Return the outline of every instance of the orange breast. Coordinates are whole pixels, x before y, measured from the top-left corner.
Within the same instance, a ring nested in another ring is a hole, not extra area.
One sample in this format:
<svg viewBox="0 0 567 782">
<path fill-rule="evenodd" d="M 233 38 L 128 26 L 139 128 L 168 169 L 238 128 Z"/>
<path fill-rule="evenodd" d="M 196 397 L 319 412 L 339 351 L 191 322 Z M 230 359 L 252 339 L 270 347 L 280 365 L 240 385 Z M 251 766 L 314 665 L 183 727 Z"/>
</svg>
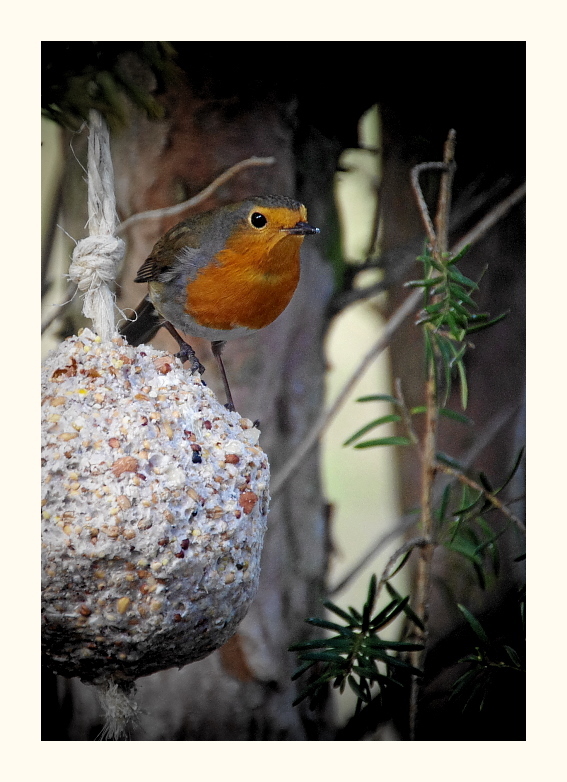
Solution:
<svg viewBox="0 0 567 782">
<path fill-rule="evenodd" d="M 285 308 L 291 299 L 299 281 L 300 267 L 299 251 L 303 236 L 286 235 L 279 233 L 270 237 L 262 236 L 256 238 L 249 235 L 233 238 L 217 256 L 216 261 L 200 271 L 195 280 L 188 284 L 186 310 L 199 324 L 210 328 L 228 330 L 239 326 L 255 329 L 263 328 L 275 320 Z"/>
</svg>

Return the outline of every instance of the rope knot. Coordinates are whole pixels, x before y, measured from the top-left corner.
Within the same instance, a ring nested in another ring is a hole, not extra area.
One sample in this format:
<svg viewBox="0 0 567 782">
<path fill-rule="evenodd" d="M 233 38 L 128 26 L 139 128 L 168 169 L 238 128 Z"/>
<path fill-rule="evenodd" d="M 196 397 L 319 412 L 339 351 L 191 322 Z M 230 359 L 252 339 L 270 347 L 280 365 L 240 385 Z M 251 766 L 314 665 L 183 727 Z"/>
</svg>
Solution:
<svg viewBox="0 0 567 782">
<path fill-rule="evenodd" d="M 116 273 L 124 255 L 125 245 L 122 239 L 109 235 L 102 236 L 98 235 L 85 238 L 77 244 L 73 253 L 73 258 L 69 271 L 69 278 L 76 283 L 81 291 L 90 291 L 94 288 L 98 288 L 102 284 L 108 284 L 115 279 Z"/>
<path fill-rule="evenodd" d="M 104 342 L 112 338 L 114 330 L 113 305 L 115 297 L 108 286 L 115 278 L 117 270 L 125 251 L 125 244 L 122 239 L 109 235 L 94 235 L 81 240 L 75 248 L 69 271 L 69 278 L 78 285 L 79 290 L 84 292 L 83 312 L 85 316 L 92 319 L 96 331 Z"/>
</svg>

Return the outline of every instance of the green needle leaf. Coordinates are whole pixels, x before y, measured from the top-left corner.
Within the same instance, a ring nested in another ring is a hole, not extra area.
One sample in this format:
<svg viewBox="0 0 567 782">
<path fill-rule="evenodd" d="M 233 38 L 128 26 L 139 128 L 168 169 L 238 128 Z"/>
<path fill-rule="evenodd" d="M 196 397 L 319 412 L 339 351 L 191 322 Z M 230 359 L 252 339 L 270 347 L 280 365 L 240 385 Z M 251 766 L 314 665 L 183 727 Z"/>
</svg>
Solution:
<svg viewBox="0 0 567 782">
<path fill-rule="evenodd" d="M 449 466 L 462 472 L 465 472 L 464 468 L 457 460 L 442 452 L 437 452 L 436 456 L 437 460 Z"/>
<path fill-rule="evenodd" d="M 325 648 L 328 646 L 328 639 L 315 639 L 306 641 L 298 642 L 288 647 L 288 651 L 306 651 L 310 649 Z"/>
<path fill-rule="evenodd" d="M 434 285 L 438 282 L 442 282 L 444 277 L 438 276 L 433 277 L 421 280 L 412 280 L 404 283 L 404 287 L 413 288 L 418 287 L 422 287 L 426 288 Z"/>
<path fill-rule="evenodd" d="M 447 266 L 449 267 L 453 265 L 463 258 L 468 252 L 471 246 L 470 244 L 467 244 L 460 252 L 451 258 L 449 258 L 447 262 Z"/>
<path fill-rule="evenodd" d="M 382 394 L 373 394 L 357 398 L 356 402 L 379 401 L 386 401 L 398 405 L 400 401 L 394 397 L 390 395 Z"/>
<path fill-rule="evenodd" d="M 409 438 L 401 436 L 393 436 L 365 441 L 361 443 L 358 443 L 353 447 L 358 449 L 388 445 L 397 445 L 404 446 L 412 444 Z"/>
<path fill-rule="evenodd" d="M 518 668 L 521 668 L 521 662 L 519 657 L 516 651 L 511 647 L 507 645 L 504 645 L 504 649 L 505 649 L 512 664 Z"/>
<path fill-rule="evenodd" d="M 473 290 L 478 289 L 478 284 L 469 278 L 464 275 L 453 265 L 450 272 L 451 279 Z"/>
<path fill-rule="evenodd" d="M 497 494 L 503 490 L 510 482 L 516 473 L 521 463 L 524 452 L 524 447 L 522 447 L 519 452 L 514 465 L 504 484 L 492 493 Z"/>
<path fill-rule="evenodd" d="M 460 379 L 461 403 L 463 409 L 467 409 L 468 399 L 468 387 L 466 373 L 464 365 L 461 360 L 457 364 L 457 368 L 459 373 Z"/>
<path fill-rule="evenodd" d="M 388 579 L 383 583 L 386 583 L 396 575 L 404 566 L 408 560 L 411 555 L 412 551 L 410 550 L 403 556 L 399 565 L 395 569 L 388 577 Z"/>
<path fill-rule="evenodd" d="M 392 622 L 395 617 L 404 610 L 409 601 L 409 596 L 400 601 L 402 602 L 393 601 L 373 619 L 371 625 L 372 629 L 376 631 L 385 627 Z"/>
<path fill-rule="evenodd" d="M 343 444 L 343 446 L 347 446 L 372 429 L 386 423 L 397 422 L 401 421 L 401 416 L 394 414 L 383 416 L 369 423 L 364 426 L 354 434 L 349 437 Z"/>
<path fill-rule="evenodd" d="M 472 629 L 482 643 L 486 646 L 490 646 L 490 642 L 481 624 L 468 609 L 461 604 L 457 604 L 457 606 Z"/>
<path fill-rule="evenodd" d="M 331 630 L 343 635 L 351 636 L 352 637 L 356 635 L 354 631 L 348 627 L 331 622 L 327 620 L 315 617 L 312 617 L 304 620 L 309 624 L 325 629 Z"/>
<path fill-rule="evenodd" d="M 403 610 L 405 615 L 415 624 L 422 630 L 425 630 L 425 626 L 421 620 L 409 605 L 409 597 Z M 402 602 L 402 597 L 397 591 L 389 582 L 385 582 L 385 586 L 391 597 L 393 597 Z"/>
<path fill-rule="evenodd" d="M 304 661 L 323 662 L 328 662 L 337 663 L 341 666 L 345 665 L 347 661 L 340 654 L 328 651 L 312 651 L 310 652 L 306 652 L 300 655 L 300 659 Z"/>
<path fill-rule="evenodd" d="M 366 703 L 369 703 L 371 699 L 368 693 L 366 693 L 362 687 L 356 681 L 352 675 L 348 675 L 348 684 L 359 699 Z"/>
<path fill-rule="evenodd" d="M 480 331 L 484 329 L 492 326 L 505 318 L 510 313 L 507 311 L 497 316 L 491 320 L 481 323 L 477 325 L 469 325 L 467 328 L 467 334 Z"/>
<path fill-rule="evenodd" d="M 350 623 L 352 618 L 348 613 L 335 604 L 329 600 L 325 600 L 323 603 L 324 607 L 333 612 L 342 618 L 346 621 Z"/>
<path fill-rule="evenodd" d="M 362 616 L 354 607 L 350 606 L 349 607 L 349 611 L 352 616 L 356 621 L 359 625 L 362 621 Z"/>
<path fill-rule="evenodd" d="M 439 414 L 444 417 L 452 419 L 464 424 L 469 425 L 473 425 L 474 422 L 468 417 L 459 412 L 443 407 L 439 408 Z"/>
</svg>

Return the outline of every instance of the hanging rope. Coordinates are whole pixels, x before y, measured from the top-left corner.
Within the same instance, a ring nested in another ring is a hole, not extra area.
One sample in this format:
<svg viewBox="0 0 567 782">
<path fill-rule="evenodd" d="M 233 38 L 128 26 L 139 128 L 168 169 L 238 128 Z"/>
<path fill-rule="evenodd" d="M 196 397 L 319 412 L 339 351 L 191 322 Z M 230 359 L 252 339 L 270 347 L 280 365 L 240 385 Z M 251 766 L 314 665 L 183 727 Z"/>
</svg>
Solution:
<svg viewBox="0 0 567 782">
<path fill-rule="evenodd" d="M 68 276 L 84 294 L 83 314 L 93 320 L 93 328 L 103 342 L 109 341 L 115 333 L 114 307 L 115 295 L 109 286 L 115 278 L 125 250 L 125 242 L 115 236 L 117 222 L 113 169 L 110 151 L 109 131 L 105 121 L 98 111 L 90 110 L 90 129 L 88 143 L 88 217 L 89 236 L 78 243 L 74 251 Z"/>
</svg>

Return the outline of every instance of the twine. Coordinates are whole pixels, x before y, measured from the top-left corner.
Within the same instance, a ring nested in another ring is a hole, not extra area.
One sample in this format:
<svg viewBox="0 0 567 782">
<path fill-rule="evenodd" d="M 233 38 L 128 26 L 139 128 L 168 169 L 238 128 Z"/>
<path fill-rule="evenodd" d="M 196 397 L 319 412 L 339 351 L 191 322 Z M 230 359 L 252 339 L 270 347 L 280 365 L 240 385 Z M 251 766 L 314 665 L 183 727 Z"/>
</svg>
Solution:
<svg viewBox="0 0 567 782">
<path fill-rule="evenodd" d="M 68 276 L 84 294 L 83 314 L 93 320 L 93 328 L 103 342 L 110 340 L 115 333 L 114 305 L 115 295 L 108 286 L 114 280 L 125 250 L 125 242 L 115 236 L 117 222 L 113 169 L 110 151 L 110 143 L 108 127 L 101 114 L 95 110 L 90 111 L 90 130 L 88 142 L 88 217 L 89 236 L 79 242 L 75 248 Z"/>
</svg>

